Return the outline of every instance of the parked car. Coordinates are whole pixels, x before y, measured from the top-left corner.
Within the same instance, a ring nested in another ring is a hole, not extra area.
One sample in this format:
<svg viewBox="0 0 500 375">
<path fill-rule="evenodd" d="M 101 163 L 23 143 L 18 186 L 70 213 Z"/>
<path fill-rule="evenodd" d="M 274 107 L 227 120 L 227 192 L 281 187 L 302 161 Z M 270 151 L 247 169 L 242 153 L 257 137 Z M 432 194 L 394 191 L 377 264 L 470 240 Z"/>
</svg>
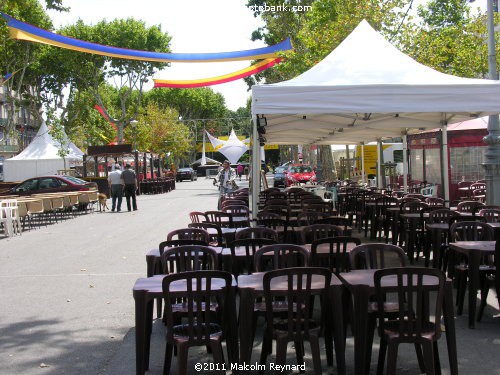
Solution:
<svg viewBox="0 0 500 375">
<path fill-rule="evenodd" d="M 197 172 L 192 168 L 181 168 L 177 170 L 176 179 L 176 181 L 179 182 L 183 180 L 189 180 L 193 181 L 197 180 Z"/>
<path fill-rule="evenodd" d="M 286 187 L 285 180 L 286 173 L 285 175 L 285 173 L 287 168 L 284 166 L 279 166 L 275 168 L 274 173 L 274 179 L 273 186 L 275 187 L 279 187 L 281 186 Z"/>
<path fill-rule="evenodd" d="M 27 179 L 14 187 L 0 194 L 1 195 L 28 195 L 42 193 L 66 192 L 75 191 L 79 191 L 98 190 L 98 185 L 94 182 L 88 182 L 72 176 L 57 176 L 44 176 Z"/>
<path fill-rule="evenodd" d="M 288 168 L 285 179 L 286 183 L 286 186 L 291 186 L 297 183 L 301 183 L 316 182 L 316 176 L 314 171 L 310 165 L 300 164 L 290 164 Z"/>
</svg>

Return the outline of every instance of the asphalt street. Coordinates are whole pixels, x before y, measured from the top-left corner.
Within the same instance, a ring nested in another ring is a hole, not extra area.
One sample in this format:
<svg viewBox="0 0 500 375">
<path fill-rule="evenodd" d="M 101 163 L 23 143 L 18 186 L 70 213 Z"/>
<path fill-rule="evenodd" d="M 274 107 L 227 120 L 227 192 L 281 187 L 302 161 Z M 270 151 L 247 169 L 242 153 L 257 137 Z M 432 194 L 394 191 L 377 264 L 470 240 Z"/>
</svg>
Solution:
<svg viewBox="0 0 500 375">
<path fill-rule="evenodd" d="M 132 286 L 137 279 L 146 275 L 145 254 L 166 238 L 168 231 L 187 226 L 190 211 L 216 210 L 217 192 L 210 179 L 200 178 L 195 182 L 186 181 L 176 184 L 176 190 L 165 194 L 138 196 L 138 211 L 127 213 L 125 202 L 120 213 L 96 212 L 25 232 L 21 235 L 9 238 L 0 238 L 0 288 L 1 294 L 0 321 L 0 375 L 40 375 L 51 374 L 126 375 L 135 373 L 134 301 L 132 295 Z M 500 320 L 495 292 L 491 291 L 488 307 L 481 323 L 473 330 L 467 328 L 467 314 L 456 318 L 460 374 L 485 375 L 500 375 Z M 161 321 L 156 321 L 153 326 L 150 371 L 146 374 L 162 374 L 164 344 L 164 331 Z M 419 374 L 413 347 L 403 347 L 398 358 L 398 374 Z M 196 374 L 194 363 L 209 361 L 204 348 L 194 348 L 190 353 L 190 374 Z M 348 373 L 353 374 L 353 342 L 350 336 L 347 340 L 346 359 Z M 442 338 L 440 345 L 443 374 L 449 374 L 445 342 Z M 312 365 L 308 346 L 306 345 L 306 373 L 312 373 Z M 252 360 L 257 362 L 260 352 L 260 341 L 256 340 Z M 377 353 L 375 348 L 372 360 L 372 374 L 376 371 Z M 323 364 L 324 373 L 333 374 L 337 370 L 327 366 L 324 359 Z M 295 364 L 294 353 L 290 349 L 289 364 Z"/>
</svg>

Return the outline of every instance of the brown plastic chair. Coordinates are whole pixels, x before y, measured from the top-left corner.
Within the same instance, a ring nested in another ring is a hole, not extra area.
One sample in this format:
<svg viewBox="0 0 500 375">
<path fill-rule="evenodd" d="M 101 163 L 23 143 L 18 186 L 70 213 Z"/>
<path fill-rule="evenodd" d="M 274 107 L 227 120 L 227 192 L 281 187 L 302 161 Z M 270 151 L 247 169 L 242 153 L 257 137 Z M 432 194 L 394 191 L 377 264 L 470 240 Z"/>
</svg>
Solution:
<svg viewBox="0 0 500 375">
<path fill-rule="evenodd" d="M 491 227 L 486 222 L 476 221 L 459 221 L 450 225 L 449 242 L 463 241 L 482 241 L 493 240 L 494 235 Z M 459 256 L 453 252 L 449 251 L 448 260 L 451 264 L 455 265 L 454 269 L 448 266 L 449 277 L 453 277 L 456 281 L 457 291 L 456 301 L 457 307 L 457 315 L 461 315 L 463 311 L 464 300 L 467 287 L 468 260 L 464 257 Z M 480 277 L 481 278 L 492 269 L 493 266 L 490 258 L 483 259 L 479 270 L 481 274 Z"/>
<path fill-rule="evenodd" d="M 210 247 L 202 245 L 180 245 L 182 246 L 173 247 L 165 250 L 161 256 L 161 260 L 164 274 L 176 273 L 190 271 L 206 270 L 207 269 L 214 270 L 218 269 L 218 257 L 216 251 Z"/>
<path fill-rule="evenodd" d="M 301 231 L 301 243 L 304 244 L 312 243 L 312 242 L 321 238 L 334 237 L 343 235 L 343 231 L 342 228 L 336 225 L 328 224 L 313 224 L 302 228 Z"/>
<path fill-rule="evenodd" d="M 440 206 L 444 207 L 445 201 L 443 198 L 435 197 L 429 197 L 425 198 L 425 203 L 426 203 L 430 206 Z"/>
<path fill-rule="evenodd" d="M 329 216 L 322 218 L 318 219 L 312 223 L 310 224 L 326 224 L 333 225 L 337 226 L 341 228 L 343 232 L 342 234 L 346 236 L 350 235 L 350 231 L 347 233 L 349 225 L 349 219 L 345 217 L 339 216 Z"/>
<path fill-rule="evenodd" d="M 176 239 L 174 240 L 169 240 L 160 242 L 159 247 L 160 256 L 164 253 L 165 249 L 172 248 L 170 247 L 175 247 L 187 245 L 197 245 L 208 246 L 208 242 L 194 239 Z"/>
<path fill-rule="evenodd" d="M 480 282 L 481 288 L 481 302 L 479 308 L 477 319 L 478 323 L 481 320 L 487 303 L 487 297 L 492 283 L 495 288 L 498 301 L 500 308 L 500 278 L 497 274 L 497 272 L 500 268 L 500 242 L 498 239 L 495 245 L 494 266 L 485 272 L 481 276 Z"/>
<path fill-rule="evenodd" d="M 292 244 L 274 244 L 272 245 L 265 246 L 257 250 L 254 256 L 255 257 L 254 262 L 256 272 L 263 272 L 272 269 L 287 268 L 301 266 L 309 266 L 309 252 L 303 246 Z"/>
<path fill-rule="evenodd" d="M 272 351 L 272 339 L 276 340 L 276 364 L 284 365 L 286 361 L 287 344 L 292 340 L 295 344 L 295 348 L 298 365 L 303 363 L 303 348 L 305 340 L 310 342 L 313 364 L 314 374 L 322 374 L 322 368 L 320 354 L 319 339 L 323 331 L 323 324 L 327 318 L 325 312 L 325 307 L 327 299 L 327 291 L 330 285 L 331 273 L 328 269 L 313 267 L 299 267 L 270 271 L 265 274 L 263 279 L 264 295 L 266 306 L 266 325 L 262 345 L 260 364 L 265 366 L 267 357 Z M 311 304 L 314 300 L 311 292 L 312 276 L 322 277 L 323 293 L 320 303 L 321 315 L 319 320 L 315 321 L 312 316 L 313 310 Z M 272 282 L 278 278 L 285 278 L 288 287 L 284 290 L 276 287 Z M 280 315 L 274 314 L 275 303 L 282 303 L 285 307 Z"/>
<path fill-rule="evenodd" d="M 242 205 L 229 205 L 222 208 L 222 211 L 230 214 L 232 218 L 233 225 L 237 228 L 244 228 L 250 226 L 250 211 L 248 206 Z"/>
<path fill-rule="evenodd" d="M 232 217 L 233 216 L 229 213 L 221 211 L 206 211 L 205 214 L 207 218 L 207 221 L 210 223 L 216 224 L 222 228 L 224 227 L 227 228 L 232 228 L 234 227 Z"/>
<path fill-rule="evenodd" d="M 312 266 L 321 267 L 325 267 L 334 273 L 337 274 L 341 272 L 347 272 L 351 269 L 350 262 L 350 258 L 347 249 L 348 244 L 360 245 L 361 243 L 360 239 L 354 237 L 342 236 L 335 237 L 329 237 L 316 240 L 312 242 L 310 258 Z M 328 253 L 323 252 L 318 253 L 318 246 L 328 244 Z"/>
<path fill-rule="evenodd" d="M 484 203 L 477 201 L 463 201 L 457 204 L 457 212 L 466 212 L 471 213 L 474 215 L 482 208 L 484 207 Z"/>
<path fill-rule="evenodd" d="M 423 361 L 426 374 L 433 375 L 441 372 L 437 368 L 439 364 L 439 357 L 437 342 L 441 335 L 441 312 L 444 295 L 445 276 L 443 272 L 437 269 L 406 267 L 377 270 L 374 275 L 375 290 L 377 299 L 380 346 L 377 374 L 382 374 L 387 351 L 387 374 L 396 374 L 397 351 L 400 343 L 413 343 L 417 349 L 417 356 L 420 357 L 419 348 L 423 347 Z M 398 313 L 387 316 L 384 309 L 387 300 L 395 301 Z M 384 280 L 396 278 L 397 282 L 395 286 L 384 285 Z"/>
<path fill-rule="evenodd" d="M 209 236 L 209 240 L 208 244 L 211 246 L 223 246 L 224 242 L 224 240 L 221 227 L 216 224 L 212 223 L 191 223 L 187 225 L 190 228 L 198 228 L 203 229 L 208 232 Z"/>
<path fill-rule="evenodd" d="M 320 211 L 302 211 L 297 214 L 296 225 L 299 226 L 307 226 L 313 224 L 318 222 L 316 221 L 326 218 L 330 217 L 329 216 L 328 214 Z"/>
<path fill-rule="evenodd" d="M 261 211 L 258 213 L 257 222 L 257 226 L 264 227 L 272 229 L 278 233 L 278 242 L 284 242 L 289 240 L 288 229 L 288 221 L 280 217 L 280 215 L 275 213 Z"/>
<path fill-rule="evenodd" d="M 482 208 L 478 213 L 479 216 L 485 218 L 486 222 L 493 223 L 495 223 L 500 222 L 500 209 L 486 209 Z"/>
<path fill-rule="evenodd" d="M 239 275 L 243 273 L 250 274 L 255 271 L 254 258 L 256 251 L 264 246 L 276 244 L 276 241 L 272 239 L 260 238 L 246 238 L 242 239 L 237 239 L 233 241 L 230 248 L 231 252 L 231 269 L 233 275 Z M 245 252 L 244 257 L 238 257 L 235 250 L 244 248 Z"/>
<path fill-rule="evenodd" d="M 167 241 L 178 239 L 187 239 L 203 241 L 207 244 L 210 242 L 209 233 L 205 230 L 201 228 L 193 228 L 187 227 L 189 228 L 182 228 L 169 232 L 167 236 Z"/>
<path fill-rule="evenodd" d="M 162 284 L 165 307 L 166 339 L 167 341 L 163 371 L 164 375 L 169 375 L 174 345 L 177 349 L 177 374 L 183 375 L 188 373 L 187 367 L 188 351 L 191 346 L 205 346 L 211 349 L 215 363 L 220 364 L 225 363 L 221 344 L 224 334 L 224 327 L 220 322 L 226 322 L 224 308 L 219 309 L 218 306 L 223 306 L 224 302 L 230 300 L 229 293 L 232 282 L 232 277 L 230 273 L 222 271 L 204 270 L 206 271 L 186 272 L 167 275 L 163 280 Z M 182 294 L 183 304 L 187 313 L 181 323 L 177 318 L 175 307 L 179 296 L 171 285 L 177 282 L 184 282 L 187 288 L 186 292 Z M 222 285 L 215 287 L 216 282 Z"/>
<path fill-rule="evenodd" d="M 203 245 L 198 245 L 192 244 L 190 245 L 182 245 L 175 247 L 168 248 L 161 256 L 161 261 L 163 274 L 170 274 L 193 271 L 210 270 L 219 270 L 217 254 L 214 249 Z M 183 300 L 178 300 L 177 305 L 173 308 L 178 315 L 183 316 L 187 312 L 183 304 Z M 157 308 L 161 313 L 161 299 L 157 304 Z"/>
<path fill-rule="evenodd" d="M 369 243 L 356 246 L 351 252 L 351 265 L 353 269 L 382 269 L 396 267 L 405 267 L 410 263 L 402 248 L 391 244 Z M 370 363 L 371 359 L 372 347 L 376 323 L 378 308 L 377 304 L 372 300 L 368 306 L 369 317 L 367 333 L 366 363 Z M 383 308 L 384 313 L 390 316 L 398 313 L 398 306 L 388 301 Z M 421 360 L 421 356 L 419 356 L 419 363 L 422 369 L 423 365 Z"/>
<path fill-rule="evenodd" d="M 238 230 L 235 234 L 235 240 L 250 238 L 262 238 L 271 239 L 277 242 L 278 240 L 278 235 L 276 231 L 270 228 L 264 227 L 251 227 Z"/>
<path fill-rule="evenodd" d="M 391 267 L 405 267 L 409 262 L 407 257 L 402 248 L 398 246 L 390 244 L 374 243 L 366 243 L 355 247 L 351 252 L 351 264 L 353 269 L 379 269 Z"/>
<path fill-rule="evenodd" d="M 199 212 L 195 211 L 189 213 L 189 216 L 192 223 L 196 223 L 207 222 L 207 218 L 204 212 Z"/>
</svg>

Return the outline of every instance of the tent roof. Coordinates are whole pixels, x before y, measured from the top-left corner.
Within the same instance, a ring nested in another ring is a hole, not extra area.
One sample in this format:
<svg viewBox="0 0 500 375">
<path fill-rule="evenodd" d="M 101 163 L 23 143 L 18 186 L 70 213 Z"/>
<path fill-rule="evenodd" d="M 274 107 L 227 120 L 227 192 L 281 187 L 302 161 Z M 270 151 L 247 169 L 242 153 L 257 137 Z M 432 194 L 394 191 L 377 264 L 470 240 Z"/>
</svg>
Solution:
<svg viewBox="0 0 500 375">
<path fill-rule="evenodd" d="M 19 154 L 7 160 L 30 160 L 63 159 L 58 155 L 59 147 L 58 142 L 53 139 L 45 122 L 43 121 L 36 135 L 30 144 Z M 82 160 L 83 152 L 75 145 L 67 137 L 69 154 L 65 158 L 68 160 Z"/>
<path fill-rule="evenodd" d="M 435 128 L 444 122 L 449 123 L 500 112 L 500 81 L 463 78 L 441 73 L 417 62 L 397 49 L 369 25 L 367 21 L 362 21 L 344 41 L 323 60 L 306 72 L 290 80 L 274 84 L 256 85 L 252 87 L 252 114 L 265 116 L 267 121 L 266 138 L 269 143 L 288 144 L 305 144 L 309 143 L 328 144 L 351 144 L 399 136 L 404 133 L 409 133 Z"/>
<path fill-rule="evenodd" d="M 221 165 L 222 163 L 216 160 L 206 157 L 206 161 L 207 165 Z M 195 164 L 200 164 L 201 166 L 202 158 L 199 159 L 191 163 L 190 166 L 197 165 Z"/>
</svg>

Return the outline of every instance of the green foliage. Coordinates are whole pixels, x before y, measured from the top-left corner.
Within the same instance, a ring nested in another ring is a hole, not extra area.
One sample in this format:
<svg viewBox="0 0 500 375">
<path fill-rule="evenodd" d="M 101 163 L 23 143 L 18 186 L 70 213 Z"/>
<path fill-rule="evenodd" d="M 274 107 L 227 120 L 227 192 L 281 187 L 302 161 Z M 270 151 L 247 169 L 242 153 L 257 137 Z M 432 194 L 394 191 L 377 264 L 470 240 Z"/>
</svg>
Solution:
<svg viewBox="0 0 500 375">
<path fill-rule="evenodd" d="M 5 106 L 7 121 L 7 132 L 11 133 L 15 126 L 14 119 L 15 113 L 19 111 L 21 107 L 29 111 L 34 119 L 40 121 L 41 93 L 43 89 L 38 72 L 38 63 L 39 57 L 43 50 L 43 46 L 11 39 L 6 23 L 2 18 L 0 25 L 0 65 L 2 76 L 8 73 L 12 73 L 12 77 L 2 84 L 5 94 Z M 22 1 L 5 1 L 1 2 L 0 10 L 16 18 L 40 27 L 50 29 L 53 25 L 44 10 L 36 0 L 26 0 Z"/>
<path fill-rule="evenodd" d="M 94 102 L 101 106 L 108 117 L 114 119 L 118 129 L 118 142 L 122 144 L 124 128 L 129 125 L 131 120 L 136 118 L 141 104 L 144 86 L 154 73 L 167 64 L 161 63 L 115 58 L 55 48 L 51 48 L 54 52 L 47 55 L 44 66 L 49 70 L 45 80 L 50 83 L 51 92 L 61 93 L 65 87 L 69 87 L 70 91 L 77 90 L 91 92 L 94 97 Z M 168 52 L 171 38 L 168 34 L 162 32 L 159 26 L 146 27 L 144 22 L 130 18 L 125 20 L 102 21 L 95 25 L 86 25 L 81 21 L 60 30 L 61 34 L 96 43 L 132 49 Z M 103 82 L 114 81 L 117 95 L 111 105 L 104 99 Z"/>
<path fill-rule="evenodd" d="M 70 140 L 66 134 L 59 118 L 53 111 L 47 111 L 47 118 L 49 130 L 52 137 L 57 143 L 58 152 L 56 153 L 63 159 L 64 163 L 64 169 L 66 169 L 66 162 L 65 158 L 70 152 Z"/>
<path fill-rule="evenodd" d="M 286 60 L 272 69 L 246 80 L 250 86 L 257 81 L 265 79 L 267 83 L 277 82 L 290 79 L 304 72 L 319 62 L 326 56 L 364 19 L 368 20 L 373 27 L 386 33 L 396 28 L 402 17 L 402 10 L 409 0 L 356 0 L 328 0 L 286 1 L 274 0 L 270 1 L 256 0 L 249 0 L 247 6 L 267 4 L 277 6 L 283 3 L 293 5 L 312 6 L 311 10 L 304 12 L 261 12 L 260 14 L 266 25 L 265 27 L 255 31 L 251 36 L 255 39 L 260 39 L 269 44 L 274 44 L 288 37 L 291 38 L 294 49 L 283 54 Z"/>
<path fill-rule="evenodd" d="M 417 24 L 405 24 L 396 39 L 400 49 L 418 61 L 441 72 L 464 77 L 477 78 L 486 78 L 488 73 L 486 15 L 480 12 L 471 15 L 469 7 L 465 2 L 458 0 L 449 1 L 439 0 L 434 0 L 423 6 L 418 7 L 418 14 L 421 21 Z M 500 20 L 497 13 L 496 23 Z"/>
<path fill-rule="evenodd" d="M 156 103 L 161 109 L 174 108 L 179 112 L 180 118 L 190 127 L 195 135 L 200 136 L 204 127 L 208 130 L 215 134 L 227 134 L 228 125 L 226 120 L 213 120 L 216 119 L 223 119 L 228 117 L 228 112 L 223 95 L 215 92 L 210 88 L 203 88 L 177 89 L 169 88 L 153 89 L 146 93 L 144 99 L 144 103 Z M 213 119 L 209 121 L 203 121 L 206 119 Z"/>
<path fill-rule="evenodd" d="M 67 118 L 72 120 L 64 123 L 68 135 L 79 148 L 85 149 L 90 145 L 104 145 L 114 141 L 117 135 L 115 130 L 110 124 L 94 107 L 96 101 L 93 92 L 90 90 L 73 91 L 68 100 L 66 107 L 68 113 Z M 107 108 L 112 109 L 117 100 L 118 93 L 115 88 L 104 83 L 99 90 L 101 98 Z"/>
<path fill-rule="evenodd" d="M 135 128 L 128 127 L 125 134 L 127 140 L 131 143 L 135 142 L 138 149 L 145 150 L 160 154 L 170 153 L 170 158 L 177 162 L 185 157 L 193 148 L 193 141 L 191 133 L 188 127 L 178 120 L 179 112 L 172 108 L 163 108 L 151 101 L 137 119 L 138 122 Z"/>
<path fill-rule="evenodd" d="M 145 103 L 156 102 L 160 108 L 175 107 L 179 112 L 180 116 L 184 119 L 195 119 L 222 118 L 226 117 L 227 113 L 224 97 L 219 93 L 214 92 L 211 88 L 203 88 L 181 89 L 167 88 L 155 89 L 151 90 L 146 94 L 144 99 Z"/>
</svg>

